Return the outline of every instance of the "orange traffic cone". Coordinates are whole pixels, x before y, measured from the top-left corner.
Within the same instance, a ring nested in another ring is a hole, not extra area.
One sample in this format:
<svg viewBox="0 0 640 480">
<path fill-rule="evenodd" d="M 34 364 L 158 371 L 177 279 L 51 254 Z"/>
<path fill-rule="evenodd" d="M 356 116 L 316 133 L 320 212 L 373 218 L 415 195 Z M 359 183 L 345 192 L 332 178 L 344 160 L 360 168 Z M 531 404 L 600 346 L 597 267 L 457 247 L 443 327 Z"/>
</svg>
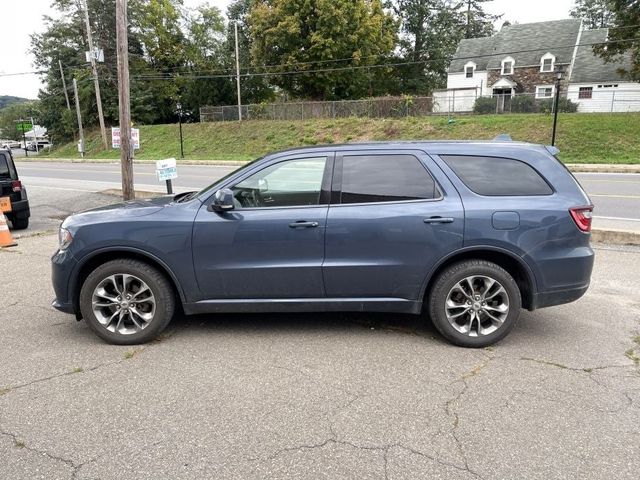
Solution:
<svg viewBox="0 0 640 480">
<path fill-rule="evenodd" d="M 14 240 L 9 230 L 6 219 L 4 214 L 0 213 L 0 248 L 16 246 L 18 244 Z"/>
</svg>

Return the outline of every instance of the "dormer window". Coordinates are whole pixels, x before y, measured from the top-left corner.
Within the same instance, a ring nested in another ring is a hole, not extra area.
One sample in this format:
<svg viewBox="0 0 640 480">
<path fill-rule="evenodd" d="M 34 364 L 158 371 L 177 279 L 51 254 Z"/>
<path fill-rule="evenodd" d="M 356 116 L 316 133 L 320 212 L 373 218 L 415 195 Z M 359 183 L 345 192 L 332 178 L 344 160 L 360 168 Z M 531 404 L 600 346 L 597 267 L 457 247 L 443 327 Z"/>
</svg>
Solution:
<svg viewBox="0 0 640 480">
<path fill-rule="evenodd" d="M 554 71 L 555 67 L 555 65 L 556 57 L 550 53 L 548 53 L 541 57 L 541 66 L 540 71 L 543 72 L 549 73 Z"/>
<path fill-rule="evenodd" d="M 515 60 L 511 57 L 506 57 L 502 62 L 502 69 L 501 74 L 504 75 L 512 75 L 514 70 Z"/>
<path fill-rule="evenodd" d="M 468 62 L 465 66 L 465 77 L 468 78 L 473 78 L 475 72 L 476 66 L 476 64 L 472 62 Z"/>
</svg>

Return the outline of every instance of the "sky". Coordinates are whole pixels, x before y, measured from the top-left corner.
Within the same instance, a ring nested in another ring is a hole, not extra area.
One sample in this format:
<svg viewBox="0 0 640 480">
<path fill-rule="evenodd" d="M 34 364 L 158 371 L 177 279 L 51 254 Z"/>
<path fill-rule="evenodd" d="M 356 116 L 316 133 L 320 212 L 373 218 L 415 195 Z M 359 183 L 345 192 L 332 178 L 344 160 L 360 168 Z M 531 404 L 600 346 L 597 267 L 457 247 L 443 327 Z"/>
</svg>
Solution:
<svg viewBox="0 0 640 480">
<path fill-rule="evenodd" d="M 28 0 L 28 8 L 20 1 L 0 0 L 0 16 L 3 20 L 0 30 L 0 75 L 33 71 L 33 56 L 29 53 L 30 43 L 30 35 L 42 31 L 43 26 L 41 19 L 43 15 L 53 15 L 54 11 L 50 7 L 51 0 Z M 485 4 L 486 12 L 505 15 L 496 25 L 499 29 L 504 19 L 513 22 L 526 23 L 567 18 L 575 0 L 494 0 Z M 38 75 L 0 76 L 0 95 L 11 95 L 29 98 L 36 98 L 41 85 Z M 183 0 L 186 6 L 193 7 L 203 3 L 218 6 L 224 13 L 230 0 Z"/>
</svg>

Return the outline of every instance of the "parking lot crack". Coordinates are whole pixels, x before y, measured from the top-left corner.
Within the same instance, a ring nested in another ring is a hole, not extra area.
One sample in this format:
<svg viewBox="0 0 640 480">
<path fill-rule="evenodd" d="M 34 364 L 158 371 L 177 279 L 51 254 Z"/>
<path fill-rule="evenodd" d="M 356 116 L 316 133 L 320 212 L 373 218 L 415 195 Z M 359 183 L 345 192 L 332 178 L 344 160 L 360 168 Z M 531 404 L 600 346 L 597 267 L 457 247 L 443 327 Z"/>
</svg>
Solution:
<svg viewBox="0 0 640 480">
<path fill-rule="evenodd" d="M 445 412 L 453 419 L 453 423 L 451 432 L 461 458 L 464 464 L 463 470 L 467 471 L 471 474 L 478 478 L 483 478 L 469 466 L 469 462 L 462 442 L 458 434 L 458 429 L 460 421 L 460 417 L 455 404 L 460 403 L 463 397 L 469 388 L 469 380 L 479 375 L 483 370 L 487 368 L 491 361 L 497 357 L 489 352 L 482 361 L 452 383 L 462 383 L 462 387 L 456 395 L 445 402 Z"/>
<path fill-rule="evenodd" d="M 78 469 L 85 463 L 77 464 L 71 460 L 48 452 L 48 451 L 35 448 L 30 445 L 16 434 L 11 432 L 0 429 L 0 435 L 8 438 L 12 441 L 15 448 L 23 449 L 46 457 L 52 460 L 66 464 L 71 470 L 71 479 L 77 478 L 76 477 Z"/>
</svg>

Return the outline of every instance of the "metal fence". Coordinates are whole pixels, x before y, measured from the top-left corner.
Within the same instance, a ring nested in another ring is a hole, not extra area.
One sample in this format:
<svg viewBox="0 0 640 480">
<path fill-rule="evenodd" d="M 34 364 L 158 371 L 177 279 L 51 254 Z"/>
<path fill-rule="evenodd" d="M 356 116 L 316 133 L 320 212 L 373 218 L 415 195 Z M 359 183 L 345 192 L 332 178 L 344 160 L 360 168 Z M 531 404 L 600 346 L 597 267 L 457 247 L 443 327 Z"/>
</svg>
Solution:
<svg viewBox="0 0 640 480">
<path fill-rule="evenodd" d="M 395 118 L 411 116 L 422 116 L 431 114 L 433 110 L 432 97 L 381 97 L 359 100 L 327 101 L 293 102 L 265 104 L 242 105 L 242 119 L 263 120 L 294 120 L 344 118 L 351 117 L 382 118 Z M 238 121 L 238 106 L 207 106 L 200 109 L 200 122 Z"/>
<path fill-rule="evenodd" d="M 457 114 L 464 113 L 487 114 L 516 113 L 553 113 L 554 107 L 554 94 L 551 90 L 544 94 L 521 93 L 513 95 L 481 95 L 473 89 L 470 91 L 465 89 L 461 91 L 436 91 L 433 95 L 433 114 Z M 559 112 L 595 113 L 640 112 L 640 84 L 637 89 L 610 89 L 596 86 L 587 90 L 581 90 L 579 86 L 571 86 L 568 90 L 561 93 L 559 104 Z"/>
<path fill-rule="evenodd" d="M 553 95 L 547 96 L 526 93 L 511 95 L 480 95 L 474 89 L 458 91 L 435 91 L 432 97 L 383 97 L 358 100 L 296 102 L 242 105 L 242 118 L 249 120 L 290 120 L 323 119 L 355 117 L 374 118 L 394 118 L 431 115 L 513 113 L 553 113 L 554 106 Z M 637 90 L 621 89 L 600 89 L 596 87 L 590 92 L 581 91 L 578 87 L 572 87 L 561 95 L 559 112 L 640 112 L 640 84 Z M 238 106 L 208 106 L 200 108 L 200 122 L 238 121 Z"/>
</svg>

